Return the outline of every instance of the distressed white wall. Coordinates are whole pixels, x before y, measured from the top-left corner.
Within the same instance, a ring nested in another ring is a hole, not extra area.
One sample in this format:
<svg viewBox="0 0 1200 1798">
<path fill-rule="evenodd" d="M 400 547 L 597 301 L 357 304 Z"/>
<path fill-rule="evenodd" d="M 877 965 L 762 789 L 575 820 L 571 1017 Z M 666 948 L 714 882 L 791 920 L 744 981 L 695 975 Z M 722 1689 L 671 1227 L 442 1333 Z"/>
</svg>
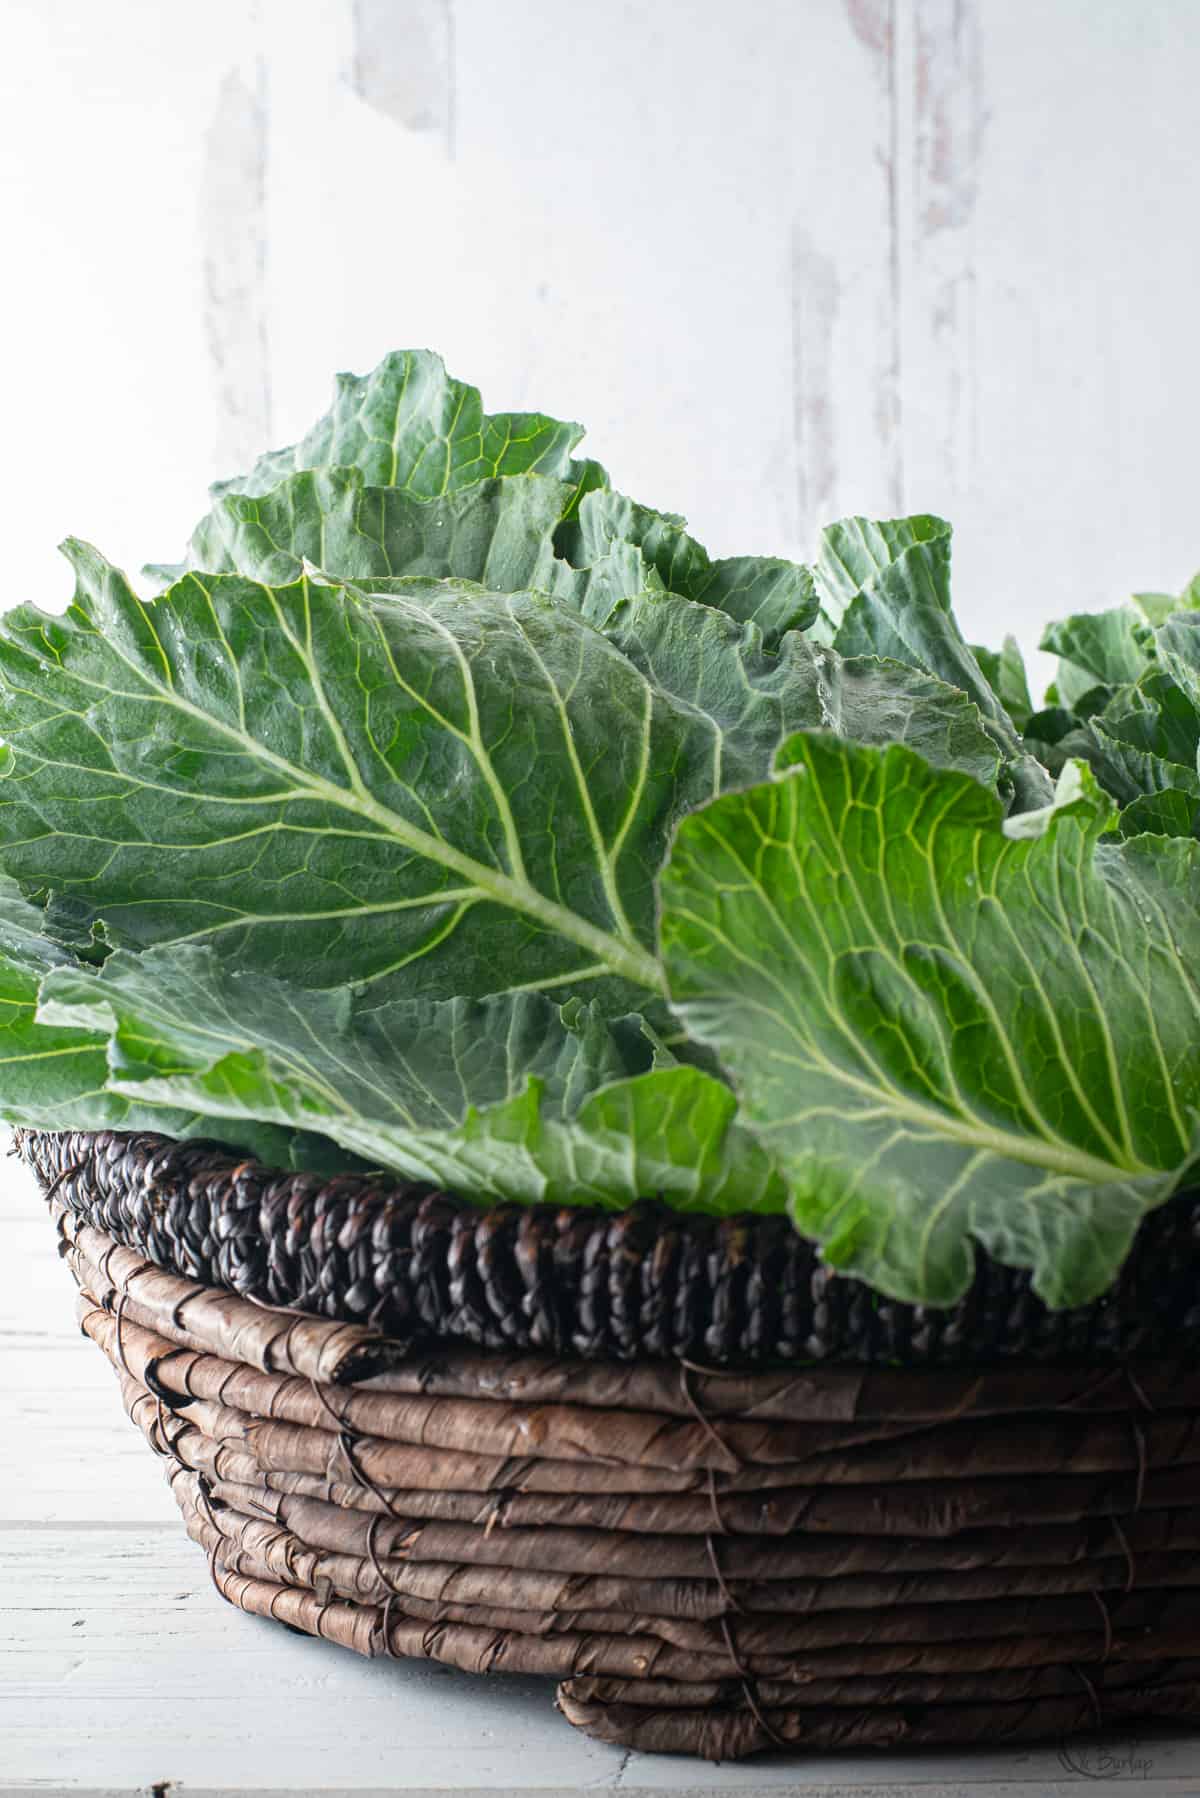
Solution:
<svg viewBox="0 0 1200 1798">
<path fill-rule="evenodd" d="M 71 529 L 133 566 L 177 550 L 212 479 L 299 432 L 324 405 L 335 368 L 366 368 L 388 347 L 431 344 L 497 408 L 532 406 L 581 419 L 620 487 L 687 516 L 713 550 L 806 553 L 818 522 L 847 511 L 941 510 L 956 522 L 957 605 L 972 635 L 1015 629 L 1028 647 L 1047 615 L 1185 581 L 1199 563 L 1200 181 L 1193 116 L 1200 75 L 1199 0 L 475 0 L 5 0 L 0 28 L 0 185 L 8 259 L 0 306 L 5 327 L 4 544 L 9 598 L 62 596 L 51 545 Z"/>
</svg>

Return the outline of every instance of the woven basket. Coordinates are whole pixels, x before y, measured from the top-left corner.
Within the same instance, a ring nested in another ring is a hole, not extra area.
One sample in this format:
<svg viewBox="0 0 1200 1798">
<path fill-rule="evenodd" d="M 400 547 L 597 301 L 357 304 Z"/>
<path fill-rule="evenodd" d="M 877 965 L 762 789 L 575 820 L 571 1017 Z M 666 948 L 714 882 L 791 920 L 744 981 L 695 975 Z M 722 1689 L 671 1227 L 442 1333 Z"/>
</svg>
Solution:
<svg viewBox="0 0 1200 1798">
<path fill-rule="evenodd" d="M 1046 1313 L 1023 1276 L 982 1261 L 970 1295 L 950 1313 L 886 1303 L 816 1264 L 807 1245 L 775 1220 L 684 1218 L 646 1206 L 624 1213 L 486 1211 L 398 1182 L 282 1175 L 209 1146 L 156 1138 L 20 1132 L 17 1145 L 46 1190 L 78 1288 L 81 1326 L 115 1366 L 129 1414 L 161 1457 L 190 1534 L 207 1552 L 216 1588 L 233 1604 L 372 1655 L 426 1656 L 472 1672 L 539 1672 L 558 1679 L 558 1707 L 587 1733 L 624 1746 L 731 1758 L 774 1747 L 821 1749 L 1053 1739 L 1132 1717 L 1200 1715 L 1200 1368 L 1196 1367 L 1199 1197 L 1176 1200 L 1148 1220 L 1108 1301 L 1069 1314 Z"/>
</svg>

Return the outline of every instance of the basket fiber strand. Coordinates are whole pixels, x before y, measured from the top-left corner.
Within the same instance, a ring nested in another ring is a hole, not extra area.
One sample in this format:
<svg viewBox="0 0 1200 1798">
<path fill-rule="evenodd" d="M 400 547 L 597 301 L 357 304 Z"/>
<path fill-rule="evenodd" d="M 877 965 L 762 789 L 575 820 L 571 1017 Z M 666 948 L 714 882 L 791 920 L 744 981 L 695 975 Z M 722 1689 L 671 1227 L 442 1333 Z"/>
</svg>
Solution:
<svg viewBox="0 0 1200 1798">
<path fill-rule="evenodd" d="M 268 1173 L 213 1149 L 145 1138 L 26 1135 L 20 1146 L 40 1174 L 79 1293 L 80 1326 L 112 1364 L 128 1412 L 162 1462 L 188 1532 L 207 1556 L 216 1589 L 234 1605 L 370 1655 L 422 1656 L 473 1673 L 539 1673 L 558 1681 L 558 1706 L 572 1724 L 617 1745 L 726 1759 L 774 1748 L 822 1750 L 1051 1739 L 1137 1718 L 1200 1715 L 1200 1369 L 1187 1349 L 1116 1365 L 1056 1358 L 929 1366 L 960 1356 L 909 1307 L 910 1366 L 870 1366 L 879 1334 L 854 1364 L 716 1368 L 644 1353 L 645 1315 L 626 1310 L 618 1329 L 610 1289 L 601 1328 L 578 1330 L 580 1289 L 559 1293 L 508 1284 L 524 1218 L 556 1237 L 572 1228 L 558 1213 L 502 1218 L 488 1330 L 441 1331 L 469 1235 L 478 1261 L 483 1215 L 439 1194 Z M 670 1253 L 691 1258 L 702 1293 L 733 1289 L 732 1261 L 761 1247 L 731 1223 L 675 1218 Z M 349 1251 L 323 1252 L 345 1226 L 373 1240 L 372 1302 L 273 1309 L 266 1293 L 312 1294 Z M 230 1243 L 233 1197 L 248 1241 L 287 1204 L 305 1246 L 282 1259 Z M 277 1270 L 241 1292 L 192 1276 L 195 1261 Z M 400 1230 L 415 1247 L 399 1298 L 388 1301 L 377 1279 Z M 611 1262 L 617 1219 L 580 1214 L 592 1259 Z M 1087 1338 L 1119 1345 L 1138 1334 L 1132 1314 L 1118 1326 L 1092 1318 Z M 208 1193 L 199 1235 L 178 1233 L 194 1186 Z M 553 1315 L 564 1334 L 533 1348 L 518 1338 Z M 1045 1355 L 1051 1340 L 1026 1298 L 1017 1309 Z M 420 1212 L 437 1208 L 436 1252 L 421 1240 Z M 389 1336 L 376 1321 L 400 1309 L 412 1326 Z M 734 1305 L 726 1349 L 749 1339 Z M 639 1288 L 642 1307 L 664 1294 L 653 1276 Z M 700 1225 L 707 1256 L 679 1244 Z M 1187 1315 L 1180 1283 L 1164 1309 Z M 583 1334 L 587 1355 L 559 1346 Z M 1148 1268 L 1164 1245 L 1142 1244 Z"/>
</svg>

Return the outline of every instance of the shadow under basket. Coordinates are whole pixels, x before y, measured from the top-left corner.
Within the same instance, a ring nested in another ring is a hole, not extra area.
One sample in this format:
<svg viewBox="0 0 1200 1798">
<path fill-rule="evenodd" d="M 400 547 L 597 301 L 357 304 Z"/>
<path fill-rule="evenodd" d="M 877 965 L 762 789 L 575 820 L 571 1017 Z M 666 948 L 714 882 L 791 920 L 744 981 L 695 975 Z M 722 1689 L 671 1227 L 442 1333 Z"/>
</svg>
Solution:
<svg viewBox="0 0 1200 1798">
<path fill-rule="evenodd" d="M 16 1147 L 40 1178 L 78 1287 L 80 1324 L 114 1366 L 130 1416 L 162 1459 L 189 1533 L 208 1555 L 215 1586 L 232 1604 L 370 1655 L 427 1657 L 473 1673 L 539 1673 L 558 1680 L 558 1708 L 590 1735 L 627 1747 L 728 1759 L 774 1748 L 811 1751 L 1052 1740 L 1137 1718 L 1200 1717 L 1200 1195 L 1184 1195 L 1146 1219 L 1119 1280 L 1103 1301 L 1070 1313 L 1047 1313 L 1022 1275 L 980 1258 L 971 1292 L 949 1312 L 897 1304 L 825 1269 L 783 1220 L 682 1216 L 650 1204 L 622 1213 L 474 1208 L 447 1195 L 370 1176 L 323 1177 L 276 1172 L 211 1145 L 140 1135 L 20 1132 Z"/>
</svg>

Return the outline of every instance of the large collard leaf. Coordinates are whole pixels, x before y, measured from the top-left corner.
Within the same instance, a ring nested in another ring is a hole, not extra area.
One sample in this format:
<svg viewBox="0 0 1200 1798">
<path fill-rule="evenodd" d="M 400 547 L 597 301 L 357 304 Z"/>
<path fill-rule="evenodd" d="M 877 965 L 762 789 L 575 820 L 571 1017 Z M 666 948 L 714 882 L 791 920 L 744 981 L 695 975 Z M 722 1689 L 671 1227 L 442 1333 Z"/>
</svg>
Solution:
<svg viewBox="0 0 1200 1798">
<path fill-rule="evenodd" d="M 1200 572 L 1197 572 L 1178 595 L 1159 592 L 1142 592 L 1131 595 L 1131 603 L 1140 617 L 1150 626 L 1157 627 L 1177 612 L 1200 610 Z"/>
<path fill-rule="evenodd" d="M 1050 767 L 1061 767 L 1071 756 L 1086 760 L 1103 787 L 1126 809 L 1121 828 L 1128 835 L 1141 825 L 1162 832 L 1192 816 L 1195 806 L 1186 804 L 1186 796 L 1200 797 L 1200 709 L 1168 668 L 1170 636 L 1166 659 L 1153 661 L 1137 682 L 1109 689 L 1106 703 L 1096 713 L 1058 732 L 1055 742 L 1040 749 Z M 1178 794 L 1178 798 L 1157 802 L 1166 794 Z"/>
<path fill-rule="evenodd" d="M 822 728 L 864 743 L 908 742 L 937 766 L 957 768 L 994 787 L 1000 760 L 975 706 L 961 692 L 915 669 L 875 658 L 846 659 L 791 632 L 774 655 L 764 652 L 755 626 L 739 628 L 720 614 L 669 595 L 646 594 L 616 604 L 595 622 L 652 683 L 709 720 L 714 748 L 713 790 L 748 784 L 773 764 L 775 747 L 794 729 Z M 763 750 L 774 737 L 769 764 L 762 761 Z"/>
<path fill-rule="evenodd" d="M 1042 748 L 1048 765 L 1058 773 L 1072 758 L 1086 762 L 1105 791 L 1122 806 L 1133 805 L 1143 798 L 1173 790 L 1200 793 L 1200 778 L 1193 767 L 1172 762 L 1153 752 L 1110 733 L 1099 718 L 1090 718 L 1061 737 L 1055 745 Z"/>
<path fill-rule="evenodd" d="M 263 495 L 225 494 L 195 532 L 189 550 L 189 566 L 204 572 L 239 572 L 277 586 L 295 580 L 309 563 L 332 577 L 373 585 L 393 578 L 457 578 L 473 580 L 501 594 L 536 588 L 577 606 L 597 589 L 612 598 L 667 588 L 758 627 L 770 648 L 790 629 L 806 627 L 816 611 L 810 571 L 780 559 L 745 557 L 714 561 L 677 523 L 604 490 L 587 493 L 573 522 L 563 524 L 578 495 L 569 484 L 530 474 L 519 479 L 485 479 L 431 502 L 398 487 L 368 487 L 357 469 L 330 468 L 294 474 Z"/>
<path fill-rule="evenodd" d="M 102 921 L 118 943 L 209 940 L 233 960 L 318 988 L 368 980 L 411 996 L 475 995 L 524 987 L 597 988 L 619 1006 L 662 983 L 654 953 L 654 882 L 677 819 L 727 786 L 763 777 L 785 733 L 824 721 L 832 685 L 810 663 L 798 638 L 788 656 L 766 657 L 757 631 L 696 605 L 697 632 L 677 627 L 679 599 L 646 595 L 642 668 L 584 621 L 537 594 L 498 595 L 456 583 L 418 583 L 380 599 L 302 579 L 278 589 L 233 576 L 187 577 L 151 606 L 137 600 L 120 575 L 83 546 L 74 546 L 80 598 L 63 619 L 23 608 L 0 625 L 0 689 L 15 766 L 0 787 L 0 846 L 7 869 L 33 890 L 53 889 L 53 916 L 80 939 Z M 914 701 L 910 738 L 987 773 L 989 752 L 969 705 L 932 683 L 909 683 L 875 727 Z M 870 669 L 843 682 L 846 704 L 881 684 Z M 675 655 L 683 669 L 671 692 L 648 668 Z"/>
<path fill-rule="evenodd" d="M 1110 1284 L 1144 1212 L 1168 1198 L 1196 1154 L 1200 1079 L 1200 845 L 1149 837 L 1102 843 L 1113 810 L 1085 769 L 1074 767 L 1041 817 L 1002 824 L 998 800 L 964 775 L 937 772 L 904 747 L 875 752 L 814 734 L 786 746 L 782 778 L 719 800 L 682 824 L 662 884 L 662 946 L 675 1011 L 691 1034 L 715 1050 L 739 1091 L 743 1110 L 790 1178 L 796 1225 L 823 1242 L 826 1260 L 903 1299 L 947 1305 L 970 1281 L 972 1237 L 1003 1263 L 1033 1268 L 1036 1291 L 1053 1306 L 1087 1302 Z"/>
<path fill-rule="evenodd" d="M 950 585 L 951 527 L 942 520 L 922 515 L 913 518 L 877 523 L 858 518 L 841 521 L 823 532 L 814 572 L 827 635 L 838 652 L 849 657 L 879 656 L 917 668 L 966 693 L 978 708 L 985 727 L 1001 753 L 1019 812 L 1047 802 L 1052 788 L 1045 771 L 1025 749 L 1013 721 L 960 632 L 951 608 Z"/>
<path fill-rule="evenodd" d="M 1180 788 L 1168 788 L 1139 798 L 1124 807 L 1120 815 L 1119 828 L 1123 836 L 1135 836 L 1145 833 L 1165 836 L 1200 837 L 1200 796 Z"/>
<path fill-rule="evenodd" d="M 438 1003 L 400 1000 L 381 1004 L 371 995 L 304 991 L 284 981 L 227 967 L 208 948 L 186 945 L 136 956 L 117 950 L 99 975 L 64 969 L 46 982 L 41 1011 L 47 1023 L 105 1033 L 109 1038 L 110 1087 L 134 1100 L 192 1106 L 209 1118 L 209 1133 L 241 1136 L 248 1121 L 323 1133 L 359 1159 L 487 1201 L 622 1204 L 659 1194 L 678 1208 L 783 1210 L 786 1189 L 763 1147 L 736 1122 L 736 1099 L 723 1083 L 695 1067 L 676 1065 L 634 1016 L 609 1023 L 575 1001 L 561 1008 L 540 993 Z"/>
<path fill-rule="evenodd" d="M 1076 614 L 1047 627 L 1039 647 L 1060 657 L 1055 686 L 1061 704 L 1075 710 L 1098 688 L 1110 693 L 1115 689 L 1135 683 L 1152 667 L 1151 632 L 1131 605 L 1093 614 Z"/>
<path fill-rule="evenodd" d="M 306 579 L 276 590 L 236 577 L 186 578 L 152 607 L 139 602 L 120 575 L 83 546 L 73 547 L 80 599 L 61 620 L 25 607 L 0 626 L 0 689 L 15 766 L 0 788 L 0 840 L 7 869 L 22 882 L 55 889 L 57 913 L 85 929 L 102 918 L 115 938 L 135 945 L 209 938 L 235 959 L 316 986 L 387 980 L 414 996 L 593 981 L 610 974 L 639 989 L 660 984 L 653 955 L 653 883 L 675 818 L 712 790 L 711 732 L 691 713 L 669 705 L 601 635 L 536 595 L 496 596 L 438 586 L 381 603 Z"/>
<path fill-rule="evenodd" d="M 560 568 L 553 539 L 573 490 L 561 481 L 532 476 L 518 480 L 484 479 L 431 503 L 397 487 L 365 486 L 360 470 L 349 468 L 317 469 L 293 475 L 263 495 L 230 493 L 218 500 L 193 537 L 189 552 L 190 565 L 203 572 L 238 572 L 271 585 L 289 585 L 310 565 L 332 578 L 366 584 L 385 577 L 461 578 L 500 592 L 554 591 Z M 635 592 L 645 586 L 645 571 L 638 557 Z"/>
<path fill-rule="evenodd" d="M 1122 794 L 1126 801 L 1120 823 L 1123 834 L 1147 833 L 1200 837 L 1200 634 L 1197 613 L 1184 610 L 1165 619 L 1155 638 L 1155 662 L 1134 688 L 1120 689 L 1092 728 L 1104 727 L 1104 766 L 1095 763 L 1099 779 L 1115 791 L 1110 766 L 1119 755 L 1119 773 L 1140 792 Z"/>
<path fill-rule="evenodd" d="M 189 567 L 203 572 L 237 571 L 281 585 L 297 577 L 278 556 L 295 555 L 340 578 L 424 573 L 482 580 L 500 592 L 550 584 L 555 547 L 564 567 L 588 569 L 619 551 L 640 573 L 631 593 L 646 585 L 646 570 L 684 596 L 717 607 L 741 622 L 756 622 L 771 645 L 788 629 L 807 627 L 817 613 L 810 571 L 784 559 L 747 556 L 714 560 L 685 530 L 683 520 L 609 493 L 607 476 L 597 463 L 571 458 L 583 431 L 537 414 L 485 415 L 478 390 L 449 378 L 440 359 L 428 352 L 395 352 L 366 377 L 338 376 L 334 408 L 297 445 L 263 456 L 249 474 L 213 486 L 214 510 L 196 527 L 186 565 L 149 570 L 170 582 Z M 478 572 L 481 533 L 490 514 L 503 545 L 526 533 L 532 517 L 542 527 L 530 573 L 501 574 L 503 551 L 489 575 Z M 534 496 L 513 494 L 514 477 L 553 481 Z M 327 479 L 295 482 L 304 471 Z M 472 490 L 483 484 L 489 489 L 472 503 Z"/>
<path fill-rule="evenodd" d="M 923 669 L 968 693 L 1010 750 L 1017 747 L 1014 728 L 953 618 L 950 594 L 951 527 L 943 521 L 922 517 L 874 525 L 863 519 L 844 520 L 824 531 L 815 571 L 824 608 L 828 609 L 831 591 L 828 570 L 833 561 L 841 572 L 844 598 L 852 579 L 861 582 L 845 603 L 833 644 L 843 655 L 881 655 Z M 862 544 L 874 543 L 873 555 L 856 554 Z"/>
<path fill-rule="evenodd" d="M 1169 618 L 1156 634 L 1155 642 L 1158 658 L 1194 712 L 1200 715 L 1200 610 L 1179 613 Z"/>
<path fill-rule="evenodd" d="M 74 965 L 71 955 L 45 935 L 43 911 L 23 898 L 15 886 L 5 880 L 0 883 L 0 1116 L 9 1124 L 40 1124 L 54 1118 L 62 1128 L 122 1127 L 130 1110 L 128 1103 L 107 1094 L 104 1035 L 50 1027 L 36 1021 L 37 996 L 42 979 L 50 970 Z"/>
<path fill-rule="evenodd" d="M 1154 628 L 1163 624 L 1177 611 L 1200 611 L 1200 574 L 1193 574 L 1183 593 L 1133 593 L 1130 603 L 1141 619 Z"/>
<path fill-rule="evenodd" d="M 39 990 L 50 975 L 74 978 L 80 972 L 70 954 L 46 935 L 43 911 L 23 898 L 12 882 L 0 879 L 0 1118 L 7 1124 L 57 1129 L 153 1130 L 181 1138 L 209 1134 L 208 1119 L 184 1099 L 157 1101 L 147 1094 L 120 1095 L 108 1087 L 107 1032 L 48 1021 L 38 1015 Z M 311 1165 L 327 1168 L 330 1159 L 319 1140 L 299 1140 L 291 1129 L 247 1119 L 231 1136 L 238 1146 L 263 1156 L 276 1166 Z"/>
<path fill-rule="evenodd" d="M 335 470 L 297 475 L 263 498 L 229 498 L 218 505 L 194 548 L 202 567 L 237 570 L 274 585 L 295 581 L 309 563 L 366 586 L 373 595 L 411 593 L 411 580 L 455 576 L 505 595 L 531 588 L 550 593 L 607 635 L 658 689 L 700 712 L 711 724 L 718 763 L 714 787 L 762 777 L 784 733 L 820 724 L 868 742 L 911 741 L 939 765 L 960 767 L 994 782 L 998 760 L 973 704 L 957 691 L 910 668 L 868 660 L 843 664 L 834 652 L 810 645 L 789 630 L 771 650 L 753 620 L 748 628 L 701 599 L 685 600 L 677 590 L 688 584 L 711 591 L 696 570 L 716 570 L 696 545 L 684 574 L 660 542 L 650 544 L 658 560 L 649 564 L 628 535 L 593 526 L 593 506 L 601 501 L 629 507 L 619 496 L 595 493 L 584 499 L 574 543 L 577 566 L 556 555 L 556 533 L 567 489 L 538 477 L 482 483 L 432 507 L 395 489 L 364 489 L 355 471 Z M 780 585 L 767 582 L 765 605 Z"/>
<path fill-rule="evenodd" d="M 1027 671 L 1018 643 L 1012 635 L 1006 635 L 1000 652 L 972 644 L 971 649 L 986 679 L 1018 731 L 1024 733 L 1034 711 L 1029 689 Z"/>
<path fill-rule="evenodd" d="M 1148 591 L 1131 594 L 1130 603 L 1141 620 L 1151 627 L 1157 627 L 1186 602 L 1177 596 L 1155 591 Z M 1196 591 L 1200 596 L 1200 576 L 1197 576 Z"/>
<path fill-rule="evenodd" d="M 554 596 L 585 615 L 604 615 L 616 599 L 663 587 L 660 577 L 635 544 L 625 541 L 599 543 L 594 563 L 574 565 L 557 553 L 555 538 L 574 490 L 564 483 L 532 475 L 516 479 L 487 479 L 431 503 L 398 488 L 365 487 L 357 469 L 318 469 L 290 477 L 263 496 L 229 495 L 219 500 L 193 536 L 188 561 L 199 572 L 238 572 L 272 586 L 292 584 L 310 567 L 331 579 L 352 581 L 376 593 L 393 590 L 397 581 L 452 579 L 469 581 L 501 595 L 535 590 Z"/>
<path fill-rule="evenodd" d="M 1108 736 L 1169 763 L 1196 770 L 1200 743 L 1200 710 L 1187 693 L 1165 670 L 1154 667 L 1134 685 L 1117 689 L 1096 722 Z"/>
<path fill-rule="evenodd" d="M 854 599 L 901 556 L 918 544 L 949 539 L 950 525 L 934 515 L 914 515 L 906 518 L 878 521 L 855 516 L 834 523 L 822 531 L 813 571 L 820 609 L 817 631 L 823 640 L 832 644 Z"/>
<path fill-rule="evenodd" d="M 574 461 L 572 452 L 583 436 L 583 427 L 535 413 L 485 414 L 478 389 L 449 376 L 440 357 L 430 351 L 393 351 L 365 377 L 344 373 L 336 378 L 334 404 L 298 444 L 262 456 L 249 473 L 216 484 L 213 493 L 264 494 L 295 471 L 340 466 L 357 468 L 370 485 L 401 488 L 428 499 L 458 492 L 488 477 L 537 472 L 584 487 L 604 478 L 595 464 Z"/>
<path fill-rule="evenodd" d="M 579 505 L 576 516 L 559 528 L 555 539 L 560 552 L 574 568 L 589 569 L 608 564 L 623 547 L 634 547 L 665 589 L 758 627 L 768 647 L 773 649 L 788 630 L 807 630 L 817 617 L 818 599 L 811 570 L 779 558 L 744 556 L 714 560 L 685 530 L 683 520 L 640 505 L 607 488 L 589 492 Z"/>
</svg>

